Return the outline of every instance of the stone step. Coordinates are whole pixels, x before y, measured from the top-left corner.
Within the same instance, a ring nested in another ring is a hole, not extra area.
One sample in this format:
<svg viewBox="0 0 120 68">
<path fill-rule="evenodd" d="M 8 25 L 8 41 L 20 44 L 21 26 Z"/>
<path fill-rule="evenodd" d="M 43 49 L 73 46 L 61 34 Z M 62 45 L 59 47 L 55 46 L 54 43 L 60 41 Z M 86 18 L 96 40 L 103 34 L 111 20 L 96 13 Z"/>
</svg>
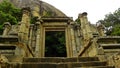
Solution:
<svg viewBox="0 0 120 68">
<path fill-rule="evenodd" d="M 73 67 L 76 68 L 116 68 L 113 66 L 93 66 L 91 67 Z"/>
<path fill-rule="evenodd" d="M 14 55 L 15 53 L 16 52 L 12 50 L 8 50 L 6 51 L 0 51 L 1 54 L 6 56 L 7 55 Z"/>
<path fill-rule="evenodd" d="M 98 37 L 98 41 L 105 40 L 103 41 L 115 40 L 119 40 L 120 38 L 120 36 L 100 36 L 102 37 Z"/>
<path fill-rule="evenodd" d="M 43 58 L 23 58 L 23 62 L 57 62 L 55 63 L 64 62 L 80 62 L 93 61 L 99 61 L 98 57 L 85 57 L 73 58 L 59 57 L 53 57 L 55 58 L 50 57 L 47 57 Z"/>
<path fill-rule="evenodd" d="M 11 63 L 12 62 L 13 63 L 14 61 L 14 64 L 17 64 L 18 61 L 19 63 L 22 62 L 23 56 L 21 55 L 22 56 L 16 55 L 9 55 L 7 56 L 6 56 L 9 62 Z"/>
<path fill-rule="evenodd" d="M 103 43 L 107 44 L 110 43 L 114 44 L 115 42 L 119 42 L 120 36 L 100 36 L 102 37 L 98 37 L 97 43 Z"/>
<path fill-rule="evenodd" d="M 120 44 L 100 44 L 103 48 L 104 49 L 120 49 Z"/>
<path fill-rule="evenodd" d="M 12 44 L 0 44 L 0 53 L 3 55 L 14 55 L 15 53 L 16 46 Z"/>
<path fill-rule="evenodd" d="M 74 67 L 83 67 L 96 66 L 106 66 L 108 64 L 104 61 L 100 62 L 102 61 L 94 61 L 90 62 L 75 62 L 71 63 L 71 62 L 67 64 L 73 68 Z"/>
<path fill-rule="evenodd" d="M 18 36 L 0 36 L 0 43 L 8 42 L 12 43 L 10 42 L 18 42 Z"/>
<path fill-rule="evenodd" d="M 92 62 L 72 62 L 58 63 L 51 63 L 47 62 L 43 63 L 44 62 L 40 63 L 41 62 L 37 63 L 21 63 L 20 66 L 19 64 L 20 68 L 68 68 L 81 67 L 85 67 L 98 66 L 106 66 L 106 62 L 94 61 Z"/>
<path fill-rule="evenodd" d="M 104 49 L 104 52 L 107 53 L 116 53 L 120 52 L 120 49 Z"/>
<path fill-rule="evenodd" d="M 15 50 L 16 48 L 16 46 L 12 45 L 11 46 L 7 45 L 0 45 L 0 50 Z"/>
</svg>

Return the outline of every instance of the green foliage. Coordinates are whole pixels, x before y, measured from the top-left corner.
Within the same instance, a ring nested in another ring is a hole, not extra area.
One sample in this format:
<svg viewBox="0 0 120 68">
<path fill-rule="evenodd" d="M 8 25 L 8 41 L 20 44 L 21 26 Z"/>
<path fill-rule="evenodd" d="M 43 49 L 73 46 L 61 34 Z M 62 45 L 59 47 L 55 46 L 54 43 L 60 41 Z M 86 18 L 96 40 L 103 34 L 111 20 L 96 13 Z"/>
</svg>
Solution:
<svg viewBox="0 0 120 68">
<path fill-rule="evenodd" d="M 46 39 L 45 43 L 46 47 L 45 45 L 45 52 L 47 53 L 45 53 L 47 57 L 65 57 L 66 56 L 66 52 L 65 41 L 65 32 L 61 32 L 57 31 L 58 32 L 54 31 L 56 32 L 46 32 Z"/>
<path fill-rule="evenodd" d="M 11 3 L 7 0 L 4 0 L 4 1 L 0 3 L 0 22 L 3 23 L 7 21 L 11 23 L 11 24 L 15 24 L 19 21 L 21 20 L 21 9 L 17 8 Z"/>
<path fill-rule="evenodd" d="M 21 20 L 21 10 L 17 8 L 12 4 L 8 1 L 6 0 L 2 0 L 4 1 L 0 3 L 0 30 L 1 32 L 0 33 L 2 33 L 2 28 L 4 27 L 2 27 L 5 21 L 6 22 L 10 22 L 11 24 L 15 24 L 19 21 Z"/>
<path fill-rule="evenodd" d="M 116 25 L 115 25 L 112 31 L 111 35 L 115 36 L 113 35 L 119 35 L 120 37 L 120 24 Z"/>
<path fill-rule="evenodd" d="M 112 13 L 110 13 L 106 15 L 105 16 L 104 20 L 101 20 L 97 21 L 105 25 L 106 29 L 106 34 L 109 35 L 120 35 L 120 28 L 119 30 L 120 22 L 120 7 L 119 9 Z"/>
<path fill-rule="evenodd" d="M 7 0 L 3 0 L 0 4 L 0 30 L 2 30 L 2 26 L 4 23 L 5 22 L 10 22 L 12 24 L 17 24 L 17 22 L 21 20 L 21 9 L 17 8 L 11 3 Z"/>
</svg>

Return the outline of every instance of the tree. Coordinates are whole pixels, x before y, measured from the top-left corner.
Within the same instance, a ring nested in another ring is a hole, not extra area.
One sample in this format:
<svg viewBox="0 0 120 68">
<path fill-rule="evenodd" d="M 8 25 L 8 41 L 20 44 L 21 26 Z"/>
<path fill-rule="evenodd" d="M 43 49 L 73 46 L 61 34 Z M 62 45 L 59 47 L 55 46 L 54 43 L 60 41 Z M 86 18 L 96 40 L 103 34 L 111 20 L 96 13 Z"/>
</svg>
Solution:
<svg viewBox="0 0 120 68">
<path fill-rule="evenodd" d="M 120 37 L 120 24 L 117 25 L 116 24 L 112 30 L 112 31 L 111 35 L 115 36 L 113 35 L 119 35 Z"/>
<path fill-rule="evenodd" d="M 120 24 L 120 9 L 119 7 L 117 11 L 116 9 L 116 11 L 112 13 L 106 14 L 104 20 L 101 20 L 97 21 L 105 25 L 106 29 L 106 34 L 109 35 L 120 35 L 120 28 L 119 30 Z"/>
<path fill-rule="evenodd" d="M 0 31 L 2 31 L 3 26 L 4 22 L 10 22 L 13 26 L 13 24 L 17 24 L 17 22 L 21 20 L 21 9 L 20 9 L 16 7 L 11 3 L 7 0 L 3 0 L 0 4 Z"/>
</svg>

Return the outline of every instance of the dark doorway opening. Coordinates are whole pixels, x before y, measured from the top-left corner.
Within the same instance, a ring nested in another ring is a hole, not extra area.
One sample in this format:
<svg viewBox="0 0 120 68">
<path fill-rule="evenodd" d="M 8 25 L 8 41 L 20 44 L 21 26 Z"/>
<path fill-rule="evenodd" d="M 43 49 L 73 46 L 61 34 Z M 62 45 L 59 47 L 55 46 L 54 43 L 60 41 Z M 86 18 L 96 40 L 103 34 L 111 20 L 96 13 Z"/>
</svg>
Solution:
<svg viewBox="0 0 120 68">
<path fill-rule="evenodd" d="M 45 40 L 45 57 L 66 57 L 67 56 L 66 51 L 66 46 L 65 43 L 66 45 L 65 38 L 65 32 L 63 31 L 46 31 Z"/>
</svg>

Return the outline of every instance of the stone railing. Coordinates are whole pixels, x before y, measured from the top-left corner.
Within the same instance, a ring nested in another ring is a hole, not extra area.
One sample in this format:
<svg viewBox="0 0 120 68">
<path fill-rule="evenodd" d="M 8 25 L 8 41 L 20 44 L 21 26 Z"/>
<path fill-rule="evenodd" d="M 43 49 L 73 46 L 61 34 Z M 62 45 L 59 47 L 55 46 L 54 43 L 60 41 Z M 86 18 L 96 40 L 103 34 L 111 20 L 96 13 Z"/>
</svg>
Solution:
<svg viewBox="0 0 120 68">
<path fill-rule="evenodd" d="M 79 56 L 88 57 L 93 57 L 97 55 L 97 50 L 98 52 L 97 48 L 98 48 L 95 40 L 97 39 L 90 39 L 87 43 L 86 41 L 86 45 L 80 50 L 79 55 Z"/>
</svg>

